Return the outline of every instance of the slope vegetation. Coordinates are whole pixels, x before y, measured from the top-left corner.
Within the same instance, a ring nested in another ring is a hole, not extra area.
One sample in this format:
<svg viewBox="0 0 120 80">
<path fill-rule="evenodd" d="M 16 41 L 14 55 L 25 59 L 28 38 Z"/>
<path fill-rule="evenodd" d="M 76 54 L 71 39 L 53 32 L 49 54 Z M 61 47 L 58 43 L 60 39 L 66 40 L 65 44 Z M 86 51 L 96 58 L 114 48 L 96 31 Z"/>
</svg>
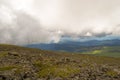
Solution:
<svg viewBox="0 0 120 80">
<path fill-rule="evenodd" d="M 73 54 L 56 52 L 40 50 L 38 49 L 28 48 L 15 46 L 13 45 L 9 45 L 1 44 L 0 47 L 0 80 L 119 80 L 120 78 L 120 58 L 118 58 L 94 56 L 86 54 Z"/>
</svg>

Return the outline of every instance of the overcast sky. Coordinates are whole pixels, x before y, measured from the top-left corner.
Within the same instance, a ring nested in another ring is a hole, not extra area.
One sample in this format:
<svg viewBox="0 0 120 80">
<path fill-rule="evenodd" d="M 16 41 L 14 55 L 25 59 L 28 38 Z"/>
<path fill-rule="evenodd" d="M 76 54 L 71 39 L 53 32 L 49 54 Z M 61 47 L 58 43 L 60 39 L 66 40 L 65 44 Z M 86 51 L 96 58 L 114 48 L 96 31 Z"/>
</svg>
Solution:
<svg viewBox="0 0 120 80">
<path fill-rule="evenodd" d="M 101 38 L 109 35 L 112 36 L 118 36 L 119 38 L 120 32 L 120 0 L 0 0 L 0 43 L 19 44 L 23 44 L 42 43 L 47 43 L 54 42 L 56 43 L 60 41 L 62 37 L 68 36 L 74 39 L 75 38 L 80 38 L 87 37 L 89 38 L 94 37 Z"/>
</svg>

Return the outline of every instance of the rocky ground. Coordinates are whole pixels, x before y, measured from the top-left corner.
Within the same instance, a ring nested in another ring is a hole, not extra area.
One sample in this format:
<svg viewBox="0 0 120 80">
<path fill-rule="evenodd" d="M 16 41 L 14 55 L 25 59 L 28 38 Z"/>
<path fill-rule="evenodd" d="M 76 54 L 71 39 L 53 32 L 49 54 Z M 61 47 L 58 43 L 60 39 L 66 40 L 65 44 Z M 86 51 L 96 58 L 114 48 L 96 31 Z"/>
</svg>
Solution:
<svg viewBox="0 0 120 80">
<path fill-rule="evenodd" d="M 120 80 L 120 58 L 101 57 L 97 56 L 87 55 L 73 54 L 63 53 L 48 51 L 27 48 L 15 46 L 7 45 L 0 45 L 0 80 Z"/>
</svg>

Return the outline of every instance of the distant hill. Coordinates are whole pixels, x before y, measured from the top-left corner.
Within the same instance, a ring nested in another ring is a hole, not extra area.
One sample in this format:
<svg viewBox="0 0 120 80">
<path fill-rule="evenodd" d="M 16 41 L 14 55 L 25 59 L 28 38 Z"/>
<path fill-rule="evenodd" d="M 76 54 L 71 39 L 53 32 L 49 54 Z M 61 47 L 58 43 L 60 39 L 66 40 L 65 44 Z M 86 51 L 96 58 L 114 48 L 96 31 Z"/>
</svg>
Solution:
<svg viewBox="0 0 120 80">
<path fill-rule="evenodd" d="M 68 41 L 57 43 L 43 44 L 33 44 L 27 45 L 27 47 L 36 48 L 42 49 L 45 50 L 50 50 L 61 51 L 76 52 L 82 52 L 85 50 L 81 49 L 86 47 L 87 48 L 94 47 L 109 46 L 120 46 L 120 40 L 118 39 L 114 39 L 112 40 L 99 40 L 101 41 L 97 40 L 92 40 L 83 42 L 77 41 L 78 42 L 74 41 Z"/>
<path fill-rule="evenodd" d="M 87 54 L 78 54 L 63 52 L 49 51 L 31 48 L 21 47 L 13 45 L 0 44 L 0 80 L 119 80 L 120 78 L 120 58 L 107 57 L 91 55 Z M 94 54 L 97 54 L 102 51 L 97 50 L 99 51 L 94 51 Z M 108 50 L 111 50 L 109 47 Z M 104 47 L 104 49 L 106 48 L 108 47 Z M 92 52 L 88 52 L 91 53 L 92 55 Z M 116 48 L 115 48 L 115 49 L 119 50 Z"/>
</svg>

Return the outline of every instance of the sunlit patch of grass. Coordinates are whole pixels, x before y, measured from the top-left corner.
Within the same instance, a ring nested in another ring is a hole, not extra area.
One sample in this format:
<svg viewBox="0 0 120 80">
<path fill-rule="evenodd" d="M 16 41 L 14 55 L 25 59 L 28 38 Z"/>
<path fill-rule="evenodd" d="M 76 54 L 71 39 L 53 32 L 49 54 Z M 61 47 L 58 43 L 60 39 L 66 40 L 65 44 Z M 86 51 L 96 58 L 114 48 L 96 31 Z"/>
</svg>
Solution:
<svg viewBox="0 0 120 80">
<path fill-rule="evenodd" d="M 56 67 L 47 67 L 43 69 L 41 69 L 38 73 L 39 78 L 40 77 L 44 77 L 49 76 L 54 74 L 55 68 Z"/>
<path fill-rule="evenodd" d="M 1 52 L 0 53 L 0 58 L 6 56 L 8 53 L 9 52 L 3 51 Z"/>
<path fill-rule="evenodd" d="M 72 67 L 68 65 L 66 66 L 62 67 L 64 68 L 56 67 L 55 73 L 56 71 L 56 76 L 59 77 L 57 76 L 62 77 L 64 77 L 62 78 L 67 77 L 68 77 L 73 74 L 79 73 L 80 71 L 80 69 L 75 67 Z"/>
<path fill-rule="evenodd" d="M 98 54 L 102 52 L 101 50 L 95 50 L 91 53 L 94 54 Z"/>
<path fill-rule="evenodd" d="M 4 71 L 11 70 L 17 67 L 13 66 L 6 66 L 4 67 L 0 67 L 0 71 Z"/>
<path fill-rule="evenodd" d="M 77 73 L 81 70 L 74 68 L 66 66 L 68 67 L 61 67 L 63 68 L 56 66 L 50 66 L 52 67 L 45 68 L 39 71 L 38 73 L 39 77 L 53 76 L 56 77 L 62 77 L 63 78 L 68 77 L 73 74 Z"/>
<path fill-rule="evenodd" d="M 41 77 L 51 76 L 54 77 L 62 77 L 63 78 L 68 77 L 73 74 L 79 73 L 80 71 L 80 69 L 74 66 L 69 65 L 71 64 L 56 65 L 49 62 L 36 62 L 34 65 L 39 69 L 38 76 Z"/>
<path fill-rule="evenodd" d="M 114 77 L 118 75 L 119 74 L 115 71 L 112 70 L 108 71 L 105 73 L 109 76 Z"/>
</svg>

